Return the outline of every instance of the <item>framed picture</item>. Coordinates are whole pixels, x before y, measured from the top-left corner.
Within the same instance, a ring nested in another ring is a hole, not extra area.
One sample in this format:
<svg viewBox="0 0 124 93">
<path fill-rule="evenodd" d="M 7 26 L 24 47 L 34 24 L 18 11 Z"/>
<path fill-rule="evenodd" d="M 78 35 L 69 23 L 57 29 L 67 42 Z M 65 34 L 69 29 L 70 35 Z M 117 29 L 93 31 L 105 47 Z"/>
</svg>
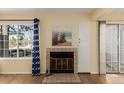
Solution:
<svg viewBox="0 0 124 93">
<path fill-rule="evenodd" d="M 65 27 L 56 27 L 58 28 L 54 28 L 52 32 L 52 45 L 55 46 L 71 46 L 72 44 L 72 33 L 71 28 Z"/>
</svg>

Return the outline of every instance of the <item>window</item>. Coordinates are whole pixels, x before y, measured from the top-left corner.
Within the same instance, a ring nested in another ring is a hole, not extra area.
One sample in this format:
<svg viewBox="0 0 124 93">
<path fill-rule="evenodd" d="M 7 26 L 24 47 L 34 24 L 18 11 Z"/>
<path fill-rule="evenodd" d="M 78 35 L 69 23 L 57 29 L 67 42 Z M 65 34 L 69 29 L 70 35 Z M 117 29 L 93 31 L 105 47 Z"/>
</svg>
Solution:
<svg viewBox="0 0 124 93">
<path fill-rule="evenodd" d="M 31 24 L 26 24 L 20 23 L 22 24 L 14 24 L 4 25 L 0 25 L 0 58 L 8 57 L 12 58 L 25 57 L 31 57 L 32 52 L 33 38 L 33 25 Z"/>
</svg>

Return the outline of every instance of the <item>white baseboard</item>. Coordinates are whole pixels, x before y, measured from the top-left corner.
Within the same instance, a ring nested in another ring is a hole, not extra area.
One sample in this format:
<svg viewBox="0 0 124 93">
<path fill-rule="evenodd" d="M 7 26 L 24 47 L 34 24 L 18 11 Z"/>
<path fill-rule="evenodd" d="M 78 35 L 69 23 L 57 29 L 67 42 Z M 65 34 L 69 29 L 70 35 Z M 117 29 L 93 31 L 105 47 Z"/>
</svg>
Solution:
<svg viewBox="0 0 124 93">
<path fill-rule="evenodd" d="M 0 74 L 32 74 L 32 72 L 0 72 Z M 100 74 L 97 72 L 91 72 L 91 74 Z M 45 72 L 41 72 L 41 74 L 45 74 Z"/>
<path fill-rule="evenodd" d="M 99 72 L 77 72 L 80 73 L 86 73 L 95 74 L 99 74 Z"/>
<path fill-rule="evenodd" d="M 32 72 L 0 72 L 0 74 L 32 74 Z M 45 72 L 41 72 L 41 74 L 45 74 Z"/>
<path fill-rule="evenodd" d="M 100 74 L 97 72 L 91 72 L 91 74 Z"/>
<path fill-rule="evenodd" d="M 0 72 L 0 74 L 32 74 L 32 72 Z M 91 74 L 100 74 L 97 72 L 91 72 Z M 41 74 L 45 74 L 45 72 L 41 72 Z"/>
<path fill-rule="evenodd" d="M 41 72 L 40 74 L 45 74 L 45 72 Z"/>
</svg>

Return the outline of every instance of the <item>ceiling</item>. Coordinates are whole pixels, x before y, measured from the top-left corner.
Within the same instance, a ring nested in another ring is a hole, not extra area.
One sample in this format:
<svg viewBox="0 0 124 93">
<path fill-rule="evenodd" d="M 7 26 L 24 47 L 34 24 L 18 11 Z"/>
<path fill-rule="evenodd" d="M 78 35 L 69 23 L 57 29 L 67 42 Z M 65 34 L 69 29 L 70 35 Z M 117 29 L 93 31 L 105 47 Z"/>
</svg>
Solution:
<svg viewBox="0 0 124 93">
<path fill-rule="evenodd" d="M 21 14 L 34 13 L 50 12 L 59 12 L 57 13 L 62 12 L 68 12 L 81 13 L 87 13 L 85 14 L 90 13 L 91 13 L 95 11 L 97 9 L 95 8 L 0 8 L 0 14 L 11 14 L 9 13 L 13 14 L 17 13 L 15 14 Z"/>
<path fill-rule="evenodd" d="M 112 8 L 113 12 L 122 12 L 120 13 L 124 12 L 124 8 Z"/>
<path fill-rule="evenodd" d="M 41 13 L 45 12 L 50 13 L 50 12 L 55 13 L 64 13 L 62 12 L 71 13 L 82 13 L 87 14 L 92 13 L 98 9 L 99 8 L 0 8 L 0 14 L 26 14 L 37 13 Z M 124 13 L 124 8 L 111 8 L 113 13 Z"/>
</svg>

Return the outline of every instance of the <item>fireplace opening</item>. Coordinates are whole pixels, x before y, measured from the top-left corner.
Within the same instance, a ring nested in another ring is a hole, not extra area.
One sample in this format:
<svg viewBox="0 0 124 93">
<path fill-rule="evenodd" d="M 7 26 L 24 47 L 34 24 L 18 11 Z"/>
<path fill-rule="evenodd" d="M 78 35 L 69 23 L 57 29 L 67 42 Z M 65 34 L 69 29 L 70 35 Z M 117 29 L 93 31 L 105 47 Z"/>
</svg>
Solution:
<svg viewBox="0 0 124 93">
<path fill-rule="evenodd" d="M 72 52 L 50 52 L 50 73 L 74 73 L 74 53 Z"/>
</svg>

